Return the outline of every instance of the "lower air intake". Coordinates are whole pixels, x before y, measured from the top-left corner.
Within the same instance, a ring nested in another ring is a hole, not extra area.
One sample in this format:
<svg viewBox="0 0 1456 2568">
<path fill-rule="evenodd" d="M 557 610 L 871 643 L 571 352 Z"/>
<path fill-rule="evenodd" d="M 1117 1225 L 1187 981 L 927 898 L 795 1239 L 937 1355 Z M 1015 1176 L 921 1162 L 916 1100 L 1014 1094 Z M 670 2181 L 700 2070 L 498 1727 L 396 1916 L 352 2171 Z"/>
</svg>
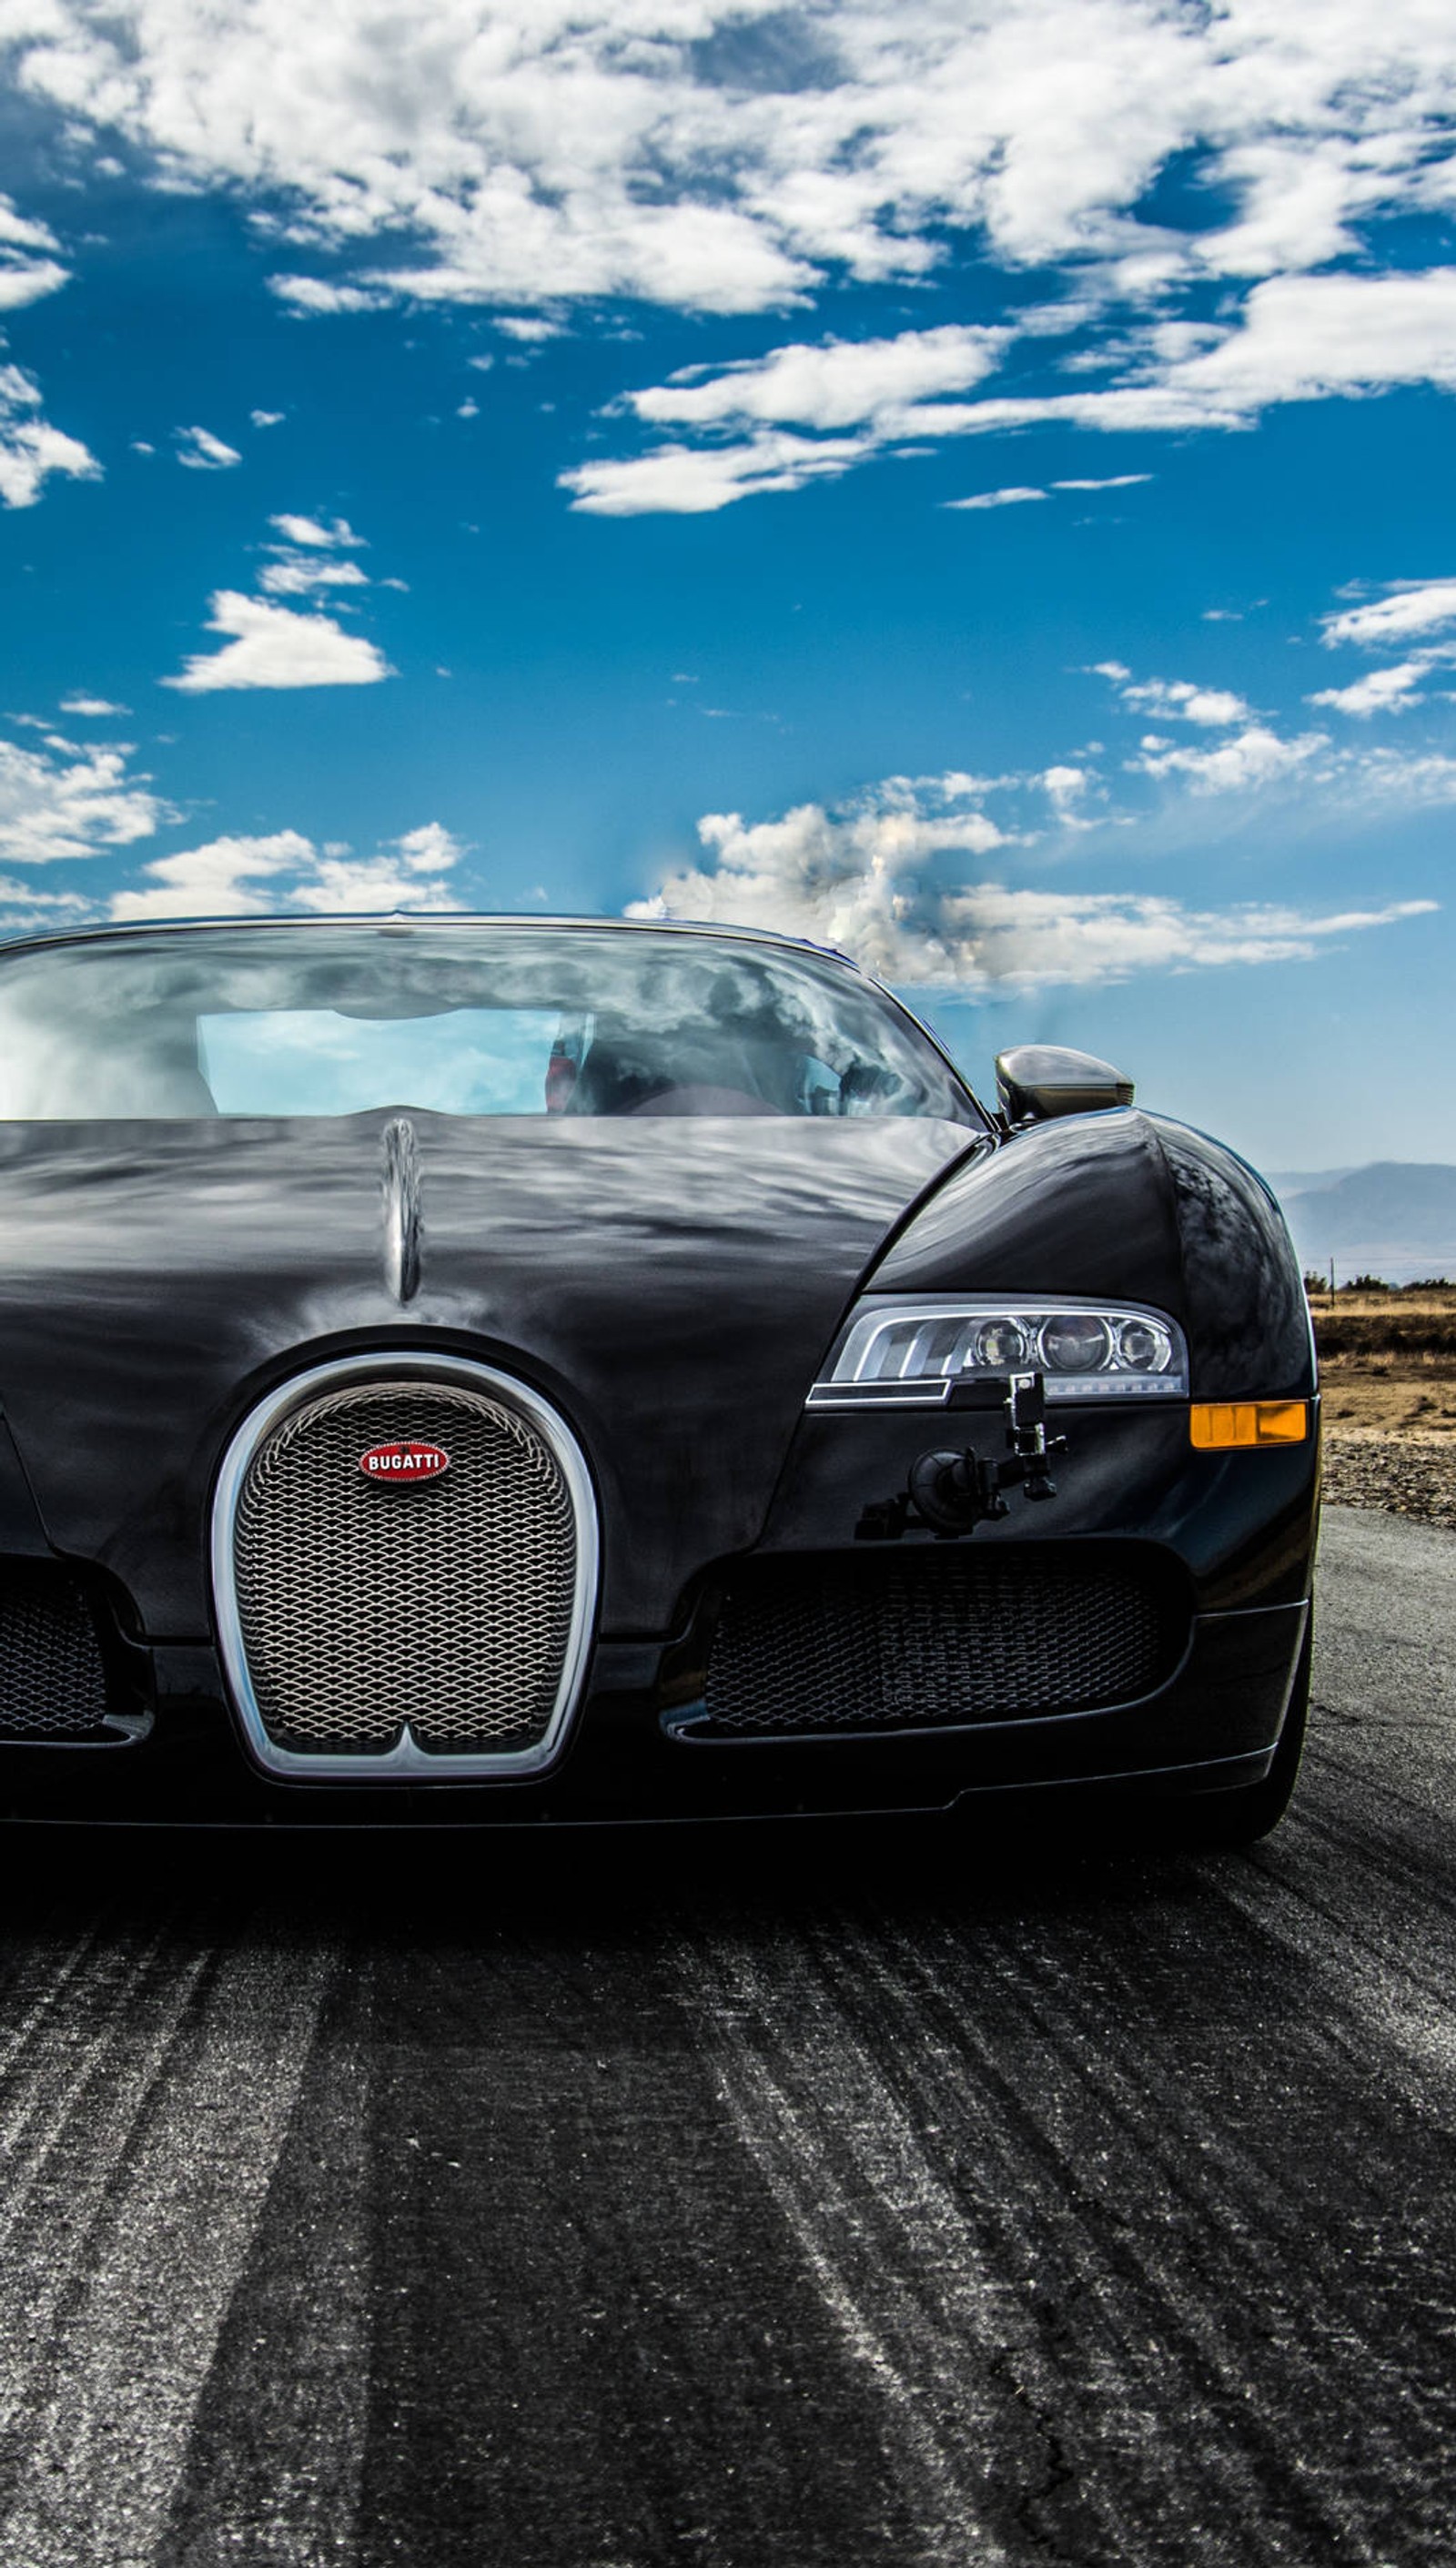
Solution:
<svg viewBox="0 0 1456 2568">
<path fill-rule="evenodd" d="M 947 1557 L 938 1553 L 756 1564 L 727 1593 L 708 1670 L 705 1733 L 739 1737 L 911 1730 L 1073 1713 L 1133 1701 L 1165 1683 L 1182 1654 L 1189 1622 L 1156 1564 L 1120 1559 L 1115 1565 L 1070 1557 Z"/>
<path fill-rule="evenodd" d="M 10 1562 L 0 1569 L 0 1741 L 65 1745 L 103 1740 L 117 1735 L 108 1725 L 108 1684 L 98 1632 L 86 1595 L 68 1575 L 43 1563 Z"/>
<path fill-rule="evenodd" d="M 586 1469 L 566 1429 L 533 1393 L 465 1363 L 357 1380 L 346 1363 L 278 1398 L 243 1431 L 223 1471 L 215 1560 L 223 1652 L 254 1751 L 279 1769 L 436 1772 L 537 1766 L 548 1761 L 573 1704 L 583 1664 L 595 1581 L 595 1521 Z M 434 1459 L 420 1478 L 364 1459 L 425 1448 Z"/>
</svg>

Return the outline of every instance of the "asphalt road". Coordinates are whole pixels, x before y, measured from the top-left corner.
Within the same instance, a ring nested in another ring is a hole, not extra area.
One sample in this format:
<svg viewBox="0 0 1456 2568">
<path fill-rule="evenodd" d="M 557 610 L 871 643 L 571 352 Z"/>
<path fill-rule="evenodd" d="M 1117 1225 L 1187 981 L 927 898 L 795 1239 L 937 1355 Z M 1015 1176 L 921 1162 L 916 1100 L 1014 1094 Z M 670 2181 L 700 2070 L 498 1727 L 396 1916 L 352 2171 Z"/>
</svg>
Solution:
<svg viewBox="0 0 1456 2568">
<path fill-rule="evenodd" d="M 402 2560 L 426 2568 L 893 2568 L 1452 2562 L 1456 2543 L 1456 1536 L 1339 1511 L 1326 1518 L 1312 1746 L 1298 1811 L 1256 1855 L 1138 1856 L 1017 1832 L 928 1847 L 921 1833 L 749 1831 L 715 1840 L 392 1848 L 202 1847 L 48 1838 L 9 1858 L 0 1900 L 0 2554 L 2 2568 L 367 2568 Z"/>
</svg>

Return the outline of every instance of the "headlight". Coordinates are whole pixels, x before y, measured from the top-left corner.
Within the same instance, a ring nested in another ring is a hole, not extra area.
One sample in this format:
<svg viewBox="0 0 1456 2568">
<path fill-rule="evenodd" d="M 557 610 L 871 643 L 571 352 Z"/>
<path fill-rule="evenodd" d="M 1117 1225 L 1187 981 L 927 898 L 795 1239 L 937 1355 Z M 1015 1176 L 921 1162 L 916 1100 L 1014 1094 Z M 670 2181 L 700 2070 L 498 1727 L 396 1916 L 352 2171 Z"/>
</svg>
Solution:
<svg viewBox="0 0 1456 2568">
<path fill-rule="evenodd" d="M 1012 1373 L 1041 1371 L 1048 1401 L 1185 1400 L 1190 1396 L 1184 1336 L 1173 1319 L 1149 1309 L 1076 1300 L 927 1297 L 909 1300 L 869 1297 L 858 1306 L 835 1349 L 826 1377 L 811 1388 L 809 1408 L 942 1407 L 960 1386 L 970 1390 Z"/>
</svg>

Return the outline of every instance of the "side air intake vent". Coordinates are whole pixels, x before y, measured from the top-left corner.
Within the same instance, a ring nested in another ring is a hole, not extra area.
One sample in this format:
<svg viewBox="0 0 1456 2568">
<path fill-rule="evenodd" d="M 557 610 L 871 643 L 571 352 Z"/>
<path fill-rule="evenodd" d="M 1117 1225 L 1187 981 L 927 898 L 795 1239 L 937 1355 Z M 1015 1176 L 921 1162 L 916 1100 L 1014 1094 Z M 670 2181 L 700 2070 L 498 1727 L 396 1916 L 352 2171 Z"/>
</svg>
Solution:
<svg viewBox="0 0 1456 2568">
<path fill-rule="evenodd" d="M 1124 1704 L 1150 1693 L 1170 1676 L 1187 1643 L 1188 1611 L 1160 1562 L 1123 1552 L 1104 1560 L 1067 1554 L 1003 1558 L 938 1551 L 893 1557 L 762 1562 L 743 1569 L 726 1597 L 708 1671 L 706 1713 L 696 1735 L 747 1737 L 909 1730 L 1032 1718 Z"/>
<path fill-rule="evenodd" d="M 97 1626 L 83 1588 L 65 1571 L 47 1562 L 9 1561 L 0 1563 L 0 1742 L 67 1745 L 105 1742 L 124 1735 L 120 1726 L 108 1724 L 108 1682 Z"/>
</svg>

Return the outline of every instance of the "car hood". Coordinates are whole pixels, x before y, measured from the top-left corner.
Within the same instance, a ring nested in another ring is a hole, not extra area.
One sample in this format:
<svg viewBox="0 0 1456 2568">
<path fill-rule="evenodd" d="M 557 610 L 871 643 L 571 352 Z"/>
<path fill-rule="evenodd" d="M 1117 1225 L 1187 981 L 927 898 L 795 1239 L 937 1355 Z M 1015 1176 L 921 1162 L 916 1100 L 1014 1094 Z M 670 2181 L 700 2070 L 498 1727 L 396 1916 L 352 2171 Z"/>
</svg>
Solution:
<svg viewBox="0 0 1456 2568">
<path fill-rule="evenodd" d="M 363 1347 L 438 1345 L 516 1370 L 558 1404 L 587 1449 L 602 1499 L 606 1630 L 662 1632 L 695 1570 L 755 1540 L 805 1396 L 854 1291 L 906 1214 L 982 1135 L 934 1121 L 450 1119 L 411 1113 L 420 1171 L 421 1281 L 407 1303 L 392 1288 L 386 1250 L 385 1114 L 307 1122 L 7 1126 L 0 1134 L 0 1396 L 52 1544 L 120 1576 L 153 1637 L 198 1637 L 208 1628 L 204 1538 L 209 1490 L 225 1442 L 251 1403 L 291 1372 Z"/>
</svg>

